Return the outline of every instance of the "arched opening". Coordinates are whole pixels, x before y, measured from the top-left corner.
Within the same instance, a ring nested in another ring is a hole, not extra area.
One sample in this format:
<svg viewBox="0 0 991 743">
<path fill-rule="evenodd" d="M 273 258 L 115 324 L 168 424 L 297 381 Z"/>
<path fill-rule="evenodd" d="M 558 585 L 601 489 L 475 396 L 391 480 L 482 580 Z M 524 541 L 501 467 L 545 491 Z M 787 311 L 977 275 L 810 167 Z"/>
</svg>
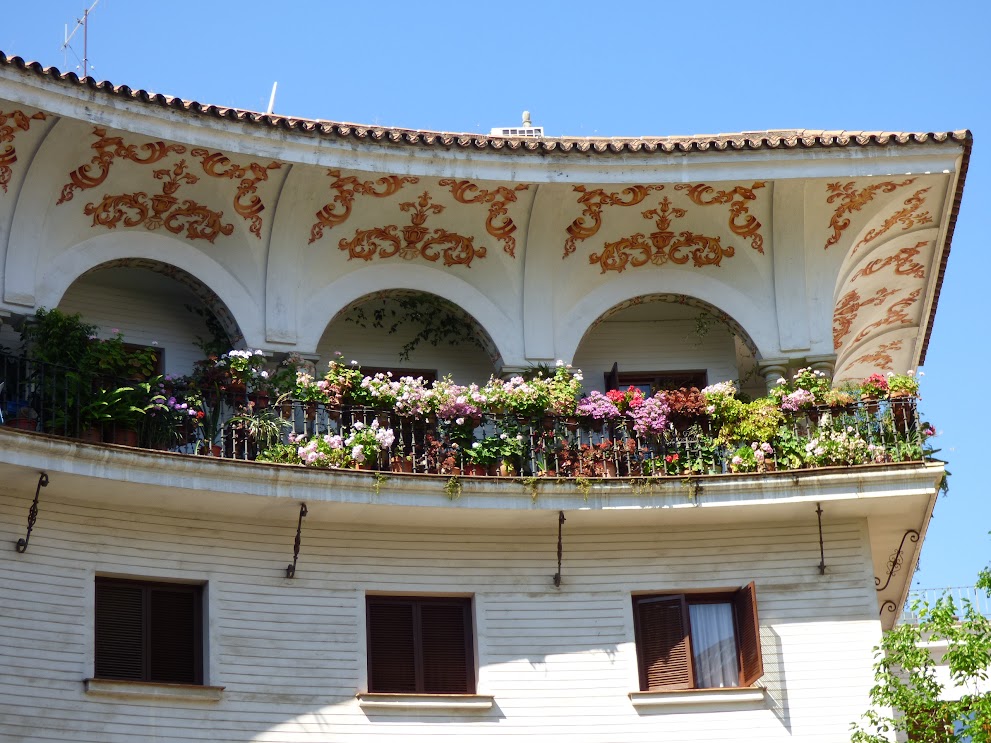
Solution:
<svg viewBox="0 0 991 743">
<path fill-rule="evenodd" d="M 325 366 L 338 351 L 349 360 L 357 360 L 364 370 L 386 370 L 438 378 L 451 374 L 456 382 L 463 384 L 473 382 L 484 383 L 499 367 L 501 360 L 497 348 L 484 328 L 466 311 L 444 298 L 426 292 L 391 290 L 365 295 L 342 309 L 327 326 L 318 345 L 319 368 Z"/>
<path fill-rule="evenodd" d="M 585 331 L 572 363 L 584 371 L 586 389 L 602 389 L 616 385 L 623 387 L 633 384 L 648 389 L 695 386 L 733 380 L 743 392 L 756 396 L 764 394 L 763 381 L 757 373 L 757 349 L 748 333 L 732 318 L 709 303 L 682 295 L 658 294 L 637 297 L 614 306 L 604 313 Z"/>
<path fill-rule="evenodd" d="M 63 295 L 57 308 L 67 313 L 80 313 L 88 323 L 96 324 L 103 338 L 119 330 L 125 342 L 137 346 L 153 346 L 161 351 L 160 372 L 176 375 L 191 373 L 194 362 L 206 356 L 209 350 L 221 353 L 241 343 L 242 335 L 230 311 L 214 292 L 186 271 L 158 261 L 133 258 L 112 260 L 90 269 L 74 281 Z"/>
</svg>

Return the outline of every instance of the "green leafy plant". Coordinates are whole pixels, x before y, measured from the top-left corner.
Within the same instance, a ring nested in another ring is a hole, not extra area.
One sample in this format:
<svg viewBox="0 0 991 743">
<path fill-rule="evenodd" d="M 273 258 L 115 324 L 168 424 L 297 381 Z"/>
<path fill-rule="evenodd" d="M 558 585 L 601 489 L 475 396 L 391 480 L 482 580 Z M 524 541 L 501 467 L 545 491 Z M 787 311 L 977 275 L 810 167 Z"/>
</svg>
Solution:
<svg viewBox="0 0 991 743">
<path fill-rule="evenodd" d="M 33 317 L 26 321 L 21 330 L 20 337 L 25 349 L 27 357 L 33 361 L 62 365 L 67 367 L 82 368 L 91 342 L 96 336 L 97 326 L 84 322 L 80 314 L 66 314 L 56 308 L 52 309 L 39 308 Z"/>
<path fill-rule="evenodd" d="M 237 432 L 247 440 L 250 445 L 262 451 L 269 450 L 279 443 L 290 426 L 288 422 L 282 418 L 271 408 L 259 410 L 249 410 L 233 417 L 229 421 L 232 430 Z"/>
<path fill-rule="evenodd" d="M 852 727 L 852 743 L 889 743 L 897 733 L 924 743 L 991 742 L 991 692 L 979 692 L 980 684 L 986 685 L 991 667 L 991 620 L 981 614 L 971 602 L 964 600 L 960 606 L 950 597 L 944 595 L 931 604 L 924 601 L 915 601 L 910 608 L 918 618 L 918 623 L 902 623 L 883 635 L 881 644 L 875 650 L 875 683 L 870 692 L 871 709 Z M 947 700 L 946 690 L 936 671 L 937 660 L 948 669 L 950 682 L 959 691 L 959 699 Z M 991 597 L 991 574 L 986 568 L 978 579 L 977 588 Z M 934 657 L 935 648 L 945 647 L 940 660 Z"/>
<path fill-rule="evenodd" d="M 408 361 L 413 352 L 424 342 L 436 347 L 442 343 L 454 346 L 473 346 L 484 350 L 485 346 L 478 334 L 477 326 L 465 312 L 452 303 L 438 296 L 422 293 L 415 293 L 371 302 L 351 308 L 344 316 L 344 320 L 364 328 L 386 329 L 391 336 L 403 329 L 412 330 L 413 334 L 400 350 L 398 356 L 401 361 Z"/>
<path fill-rule="evenodd" d="M 448 478 L 444 485 L 444 489 L 447 496 L 452 501 L 457 500 L 461 497 L 463 490 L 463 486 L 459 476 L 455 475 Z"/>
<path fill-rule="evenodd" d="M 905 374 L 892 374 L 888 376 L 889 396 L 893 398 L 900 397 L 917 397 L 919 393 L 920 383 L 914 372 L 910 370 Z"/>
<path fill-rule="evenodd" d="M 200 317 L 203 321 L 208 337 L 204 338 L 200 336 L 196 336 L 196 344 L 206 358 L 218 358 L 236 344 L 224 324 L 213 310 L 205 305 L 194 306 L 185 304 L 186 310 Z"/>
</svg>

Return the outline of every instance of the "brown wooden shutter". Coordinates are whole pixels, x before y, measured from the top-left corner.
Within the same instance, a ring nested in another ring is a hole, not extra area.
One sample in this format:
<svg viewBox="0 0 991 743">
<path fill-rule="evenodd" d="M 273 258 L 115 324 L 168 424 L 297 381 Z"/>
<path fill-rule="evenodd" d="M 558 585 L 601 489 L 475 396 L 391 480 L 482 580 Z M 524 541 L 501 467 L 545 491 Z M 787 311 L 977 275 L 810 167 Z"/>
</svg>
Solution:
<svg viewBox="0 0 991 743">
<path fill-rule="evenodd" d="M 755 586 L 754 582 L 750 582 L 736 593 L 734 601 L 737 623 L 741 670 L 740 685 L 744 687 L 752 686 L 764 673 L 759 631 L 759 624 Z"/>
<path fill-rule="evenodd" d="M 635 627 L 640 668 L 641 689 L 645 691 L 665 689 L 685 689 L 694 687 L 694 679 L 689 632 L 688 610 L 684 595 L 635 599 Z"/>
<path fill-rule="evenodd" d="M 96 586 L 95 619 L 95 674 L 97 678 L 132 680 L 143 680 L 145 676 L 143 651 L 145 640 L 143 616 L 143 589 L 139 586 L 103 582 L 97 581 Z"/>
<path fill-rule="evenodd" d="M 157 682 L 194 684 L 201 683 L 201 675 L 198 611 L 199 595 L 193 586 L 159 587 L 149 587 L 149 638 L 148 642 L 149 680 Z"/>
<path fill-rule="evenodd" d="M 611 370 L 604 375 L 605 379 L 605 391 L 618 390 L 619 388 L 619 377 L 618 362 L 614 362 Z"/>
<path fill-rule="evenodd" d="M 370 692 L 416 693 L 417 687 L 414 640 L 414 606 L 412 601 L 381 599 L 369 596 L 366 603 L 367 621 L 368 684 Z"/>
<path fill-rule="evenodd" d="M 424 602 L 420 604 L 420 630 L 424 693 L 474 693 L 474 674 L 470 672 L 473 667 L 470 657 L 472 650 L 470 639 L 469 605 L 464 600 L 455 603 L 439 602 Z"/>
</svg>

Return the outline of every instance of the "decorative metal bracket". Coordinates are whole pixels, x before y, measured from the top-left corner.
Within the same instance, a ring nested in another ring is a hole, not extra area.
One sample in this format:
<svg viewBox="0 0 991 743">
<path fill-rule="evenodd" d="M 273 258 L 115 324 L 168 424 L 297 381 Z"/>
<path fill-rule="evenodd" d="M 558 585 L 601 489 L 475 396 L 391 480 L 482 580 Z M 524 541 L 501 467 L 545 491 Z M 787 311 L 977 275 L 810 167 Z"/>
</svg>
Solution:
<svg viewBox="0 0 991 743">
<path fill-rule="evenodd" d="M 817 513 L 819 537 L 820 555 L 820 562 L 818 567 L 820 575 L 825 575 L 826 565 L 824 559 L 824 545 L 822 527 L 822 516 L 823 510 L 821 507 L 821 503 L 817 503 L 816 513 Z"/>
<path fill-rule="evenodd" d="M 308 514 L 306 503 L 301 503 L 300 508 L 298 524 L 294 543 L 293 556 L 293 562 L 286 567 L 286 577 L 291 579 L 295 577 L 296 568 L 301 542 L 301 527 L 303 518 Z"/>
<path fill-rule="evenodd" d="M 882 592 L 887 588 L 893 576 L 901 568 L 904 559 L 903 554 L 903 549 L 907 538 L 914 543 L 920 542 L 920 533 L 916 530 L 910 529 L 905 532 L 897 549 L 890 557 L 887 564 L 888 572 L 887 578 L 882 586 L 880 578 L 875 577 L 876 592 Z"/>
<path fill-rule="evenodd" d="M 561 571 L 563 550 L 562 545 L 562 529 L 563 525 L 566 520 L 563 511 L 559 511 L 558 535 L 557 546 L 557 571 L 553 577 L 553 583 L 555 587 L 561 587 L 562 577 Z"/>
<path fill-rule="evenodd" d="M 29 510 L 27 530 L 25 537 L 17 540 L 15 548 L 18 553 L 24 553 L 28 546 L 30 536 L 37 519 L 40 489 L 49 485 L 49 479 L 47 473 L 41 472 L 39 478 L 34 498 Z"/>
<path fill-rule="evenodd" d="M 894 601 L 888 599 L 883 602 L 879 611 L 879 616 L 883 614 L 886 609 L 889 613 L 893 613 L 896 611 L 897 607 Z"/>
</svg>

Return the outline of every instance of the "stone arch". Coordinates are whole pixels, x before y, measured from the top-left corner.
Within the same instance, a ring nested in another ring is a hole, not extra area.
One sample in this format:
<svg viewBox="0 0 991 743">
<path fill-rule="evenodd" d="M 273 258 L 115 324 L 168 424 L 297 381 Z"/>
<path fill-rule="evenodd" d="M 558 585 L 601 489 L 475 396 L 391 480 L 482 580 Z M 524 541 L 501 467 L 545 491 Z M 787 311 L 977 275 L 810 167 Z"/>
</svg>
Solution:
<svg viewBox="0 0 991 743">
<path fill-rule="evenodd" d="M 370 296 L 392 291 L 416 291 L 436 295 L 453 303 L 471 317 L 488 336 L 496 354 L 503 364 L 521 364 L 523 359 L 522 340 L 518 331 L 519 323 L 514 321 L 478 289 L 462 279 L 426 267 L 406 265 L 366 267 L 345 275 L 325 287 L 307 302 L 309 317 L 326 318 L 323 322 L 315 321 L 298 329 L 299 349 L 312 352 L 316 348 L 327 327 L 344 310 L 358 301 Z"/>
<path fill-rule="evenodd" d="M 634 304 L 646 301 L 673 301 L 699 307 L 713 314 L 728 325 L 754 353 L 756 358 L 777 356 L 777 336 L 773 310 L 762 311 L 750 297 L 727 285 L 705 277 L 678 275 L 679 282 L 662 282 L 671 286 L 658 286 L 658 281 L 633 283 L 613 282 L 596 288 L 570 309 L 559 321 L 556 342 L 557 358 L 572 360 L 581 342 L 593 327 L 610 315 Z"/>
<path fill-rule="evenodd" d="M 79 277 L 98 269 L 119 266 L 149 268 L 181 281 L 191 288 L 196 285 L 195 293 L 203 297 L 208 306 L 225 308 L 219 317 L 252 347 L 260 347 L 265 339 L 260 305 L 237 280 L 217 261 L 197 249 L 167 237 L 153 234 L 118 233 L 96 236 L 75 245 L 61 254 L 57 263 L 50 266 L 39 276 L 35 296 L 36 306 L 56 307 L 68 289 Z"/>
</svg>

